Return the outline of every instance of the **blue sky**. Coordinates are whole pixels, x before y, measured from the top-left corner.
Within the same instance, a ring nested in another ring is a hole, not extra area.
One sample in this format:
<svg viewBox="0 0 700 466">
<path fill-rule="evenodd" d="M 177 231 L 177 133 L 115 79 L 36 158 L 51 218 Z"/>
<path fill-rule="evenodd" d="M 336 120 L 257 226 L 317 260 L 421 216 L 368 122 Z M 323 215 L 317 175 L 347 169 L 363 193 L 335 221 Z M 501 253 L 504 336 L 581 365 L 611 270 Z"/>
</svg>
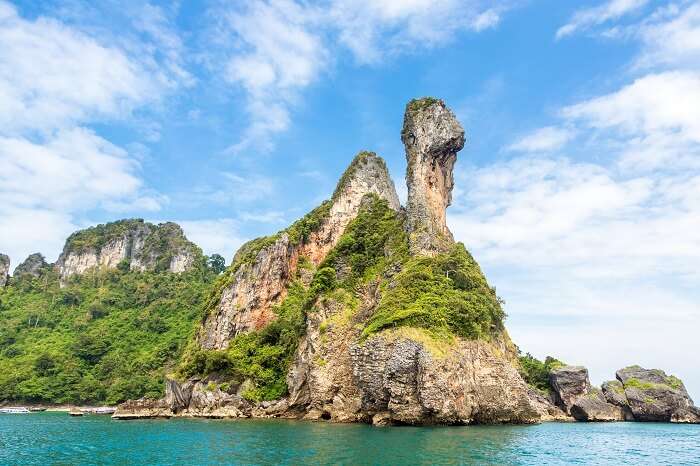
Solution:
<svg viewBox="0 0 700 466">
<path fill-rule="evenodd" d="M 340 174 L 358 150 L 374 150 L 385 159 L 403 197 L 405 158 L 399 136 L 404 106 L 410 98 L 427 95 L 443 98 L 465 126 L 468 143 L 457 159 L 455 199 L 447 217 L 456 238 L 466 243 L 506 302 L 508 328 L 521 349 L 589 366 L 594 383 L 613 377 L 615 369 L 632 363 L 663 368 L 682 377 L 696 398 L 700 398 L 697 331 L 700 326 L 700 117 L 700 4 L 696 1 L 613 0 L 603 1 L 358 0 L 225 2 L 0 2 L 0 251 L 8 253 L 15 265 L 35 250 L 55 261 L 66 236 L 77 228 L 125 217 L 178 221 L 206 253 L 218 252 L 229 259 L 244 240 L 279 230 L 329 196 Z"/>
</svg>

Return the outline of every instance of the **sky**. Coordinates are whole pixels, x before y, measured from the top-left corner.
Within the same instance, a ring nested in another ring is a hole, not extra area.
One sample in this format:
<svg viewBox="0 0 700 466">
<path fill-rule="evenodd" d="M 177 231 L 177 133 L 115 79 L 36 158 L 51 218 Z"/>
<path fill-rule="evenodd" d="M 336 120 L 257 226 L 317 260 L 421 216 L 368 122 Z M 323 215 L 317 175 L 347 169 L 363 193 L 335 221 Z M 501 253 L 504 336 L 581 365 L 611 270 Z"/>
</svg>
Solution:
<svg viewBox="0 0 700 466">
<path fill-rule="evenodd" d="M 327 0 L 313 3 L 293 0 L 162 2 L 51 0 L 12 3 L 0 0 L 0 251 L 10 255 L 13 266 L 37 250 L 55 262 L 67 236 L 76 229 L 121 218 L 137 217 L 152 221 L 177 221 L 206 254 L 219 253 L 229 260 L 243 241 L 280 230 L 330 196 L 339 176 L 357 152 L 370 149 L 385 158 L 401 198 L 405 199 L 405 156 L 399 136 L 405 104 L 413 97 L 432 96 L 444 99 L 466 129 L 467 143 L 455 167 L 456 187 L 447 220 L 457 240 L 464 242 L 506 303 L 507 327 L 522 351 L 587 366 L 594 384 L 613 378 L 615 370 L 630 364 L 661 368 L 682 378 L 694 398 L 700 403 L 700 180 L 700 1 L 608 0 Z"/>
</svg>

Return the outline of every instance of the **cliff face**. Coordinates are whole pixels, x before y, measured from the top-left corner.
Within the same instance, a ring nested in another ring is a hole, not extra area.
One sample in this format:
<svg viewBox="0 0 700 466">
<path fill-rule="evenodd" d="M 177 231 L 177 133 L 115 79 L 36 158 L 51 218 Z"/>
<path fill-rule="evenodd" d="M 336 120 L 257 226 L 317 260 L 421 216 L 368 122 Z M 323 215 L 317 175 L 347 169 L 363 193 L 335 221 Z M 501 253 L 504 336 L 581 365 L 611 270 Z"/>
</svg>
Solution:
<svg viewBox="0 0 700 466">
<path fill-rule="evenodd" d="M 4 287 L 8 280 L 9 276 L 10 264 L 10 257 L 4 254 L 0 254 L 0 287 Z"/>
<path fill-rule="evenodd" d="M 383 161 L 372 153 L 360 153 L 342 177 L 332 199 L 283 232 L 243 245 L 214 294 L 214 302 L 198 334 L 196 348 L 185 366 L 190 378 L 184 382 L 168 381 L 166 399 L 155 402 L 144 400 L 122 407 L 115 417 L 138 417 L 138 413 L 207 416 L 274 416 L 381 424 L 420 424 L 525 423 L 565 418 L 564 413 L 533 391 L 517 371 L 517 351 L 502 325 L 503 314 L 499 302 L 476 263 L 462 245 L 456 245 L 446 225 L 445 208 L 450 204 L 456 153 L 464 145 L 464 131 L 442 101 L 423 99 L 408 104 L 402 136 L 407 156 L 408 209 L 402 209 Z M 251 394 L 278 393 L 281 381 L 269 379 L 279 369 L 280 361 L 289 360 L 284 398 L 251 404 Z M 263 366 L 263 373 L 250 369 L 250 364 Z"/>
<path fill-rule="evenodd" d="M 452 112 L 441 100 L 424 98 L 411 101 L 406 108 L 401 138 L 405 146 L 408 165 L 406 175 L 408 190 L 408 227 L 410 234 L 411 251 L 416 254 L 431 255 L 446 251 L 453 242 L 453 237 L 446 224 L 446 209 L 451 203 L 451 195 L 454 183 L 453 172 L 457 152 L 463 148 L 465 141 L 464 131 Z"/>
<path fill-rule="evenodd" d="M 176 272 L 182 272 L 190 268 L 201 254 L 201 250 L 195 245 L 187 240 L 179 226 L 170 222 L 157 225 L 150 224 L 139 219 L 133 219 L 104 224 L 76 232 L 69 237 L 56 264 L 62 283 L 72 275 L 85 273 L 88 269 L 96 267 L 115 268 L 123 264 L 131 270 L 141 271 L 152 270 Z"/>
<path fill-rule="evenodd" d="M 226 349 L 231 337 L 264 327 L 275 317 L 271 308 L 286 296 L 287 287 L 298 266 L 299 259 L 303 257 L 314 265 L 318 265 L 337 242 L 350 221 L 356 216 L 365 195 L 374 194 L 385 200 L 392 209 L 398 210 L 400 205 L 393 183 L 382 159 L 373 153 L 361 152 L 354 160 L 341 179 L 331 200 L 326 202 L 288 229 L 268 238 L 261 238 L 244 245 L 234 258 L 215 306 L 207 316 L 200 331 L 198 340 L 201 347 L 207 349 Z"/>
</svg>

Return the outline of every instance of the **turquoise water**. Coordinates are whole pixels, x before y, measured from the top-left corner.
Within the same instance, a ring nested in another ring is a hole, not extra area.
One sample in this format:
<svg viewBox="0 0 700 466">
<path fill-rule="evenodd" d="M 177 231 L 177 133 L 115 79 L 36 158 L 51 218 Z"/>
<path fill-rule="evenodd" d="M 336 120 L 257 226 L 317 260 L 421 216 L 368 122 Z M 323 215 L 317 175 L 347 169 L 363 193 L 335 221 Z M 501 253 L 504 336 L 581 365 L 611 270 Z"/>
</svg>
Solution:
<svg viewBox="0 0 700 466">
<path fill-rule="evenodd" d="M 375 428 L 368 426 L 269 420 L 186 420 L 113 421 L 107 416 L 89 416 L 73 419 L 64 413 L 39 413 L 26 415 L 0 415 L 0 464 L 154 464 L 354 464 L 502 464 L 525 465 L 558 464 L 700 464 L 700 426 L 636 423 L 591 424 L 577 423 L 567 424 L 553 423 L 531 426 L 486 426 L 419 428 L 407 427 Z"/>
</svg>

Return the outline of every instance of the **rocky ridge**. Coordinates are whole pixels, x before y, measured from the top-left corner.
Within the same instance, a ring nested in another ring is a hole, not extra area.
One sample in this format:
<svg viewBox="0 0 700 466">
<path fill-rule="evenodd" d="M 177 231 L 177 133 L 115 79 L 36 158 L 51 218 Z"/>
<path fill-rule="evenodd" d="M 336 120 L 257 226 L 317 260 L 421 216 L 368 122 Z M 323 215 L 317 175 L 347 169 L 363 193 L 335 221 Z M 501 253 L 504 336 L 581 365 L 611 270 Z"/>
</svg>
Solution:
<svg viewBox="0 0 700 466">
<path fill-rule="evenodd" d="M 73 233 L 68 239 L 55 265 L 63 284 L 71 275 L 82 274 L 94 267 L 116 268 L 122 266 L 135 271 L 166 271 L 177 273 L 189 270 L 202 255 L 200 248 L 188 241 L 179 225 L 171 222 L 154 225 L 139 219 L 128 219 L 96 226 Z"/>
<path fill-rule="evenodd" d="M 675 378 L 641 382 L 623 372 L 618 373 L 622 394 L 615 383 L 592 388 L 586 368 L 566 366 L 549 371 L 549 394 L 528 385 L 520 374 L 517 350 L 502 324 L 503 315 L 498 298 L 463 245 L 455 243 L 444 219 L 453 186 L 452 168 L 465 139 L 463 130 L 443 101 L 427 98 L 408 103 L 401 137 L 406 147 L 408 206 L 402 210 L 383 161 L 373 153 L 361 153 L 344 174 L 332 198 L 287 229 L 243 245 L 213 291 L 204 319 L 179 372 L 166 381 L 165 398 L 133 400 L 118 406 L 115 419 L 184 416 L 207 417 L 275 417 L 391 425 L 527 423 L 556 420 L 606 421 L 663 419 L 678 422 L 697 422 L 697 410 Z M 273 377 L 281 365 L 287 371 L 283 382 Z M 655 407 L 641 408 L 639 399 Z"/>
<path fill-rule="evenodd" d="M 297 270 L 299 260 L 303 257 L 314 265 L 319 265 L 336 243 L 349 223 L 357 215 L 364 196 L 374 194 L 387 201 L 390 208 L 399 211 L 400 205 L 393 182 L 382 159 L 370 152 L 360 152 L 343 175 L 331 199 L 286 230 L 270 237 L 255 240 L 243 246 L 237 253 L 225 277 L 215 306 L 208 314 L 199 334 L 199 344 L 206 349 L 225 349 L 230 339 L 240 334 L 264 327 L 275 318 L 271 308 L 286 296 L 287 286 Z"/>
</svg>

